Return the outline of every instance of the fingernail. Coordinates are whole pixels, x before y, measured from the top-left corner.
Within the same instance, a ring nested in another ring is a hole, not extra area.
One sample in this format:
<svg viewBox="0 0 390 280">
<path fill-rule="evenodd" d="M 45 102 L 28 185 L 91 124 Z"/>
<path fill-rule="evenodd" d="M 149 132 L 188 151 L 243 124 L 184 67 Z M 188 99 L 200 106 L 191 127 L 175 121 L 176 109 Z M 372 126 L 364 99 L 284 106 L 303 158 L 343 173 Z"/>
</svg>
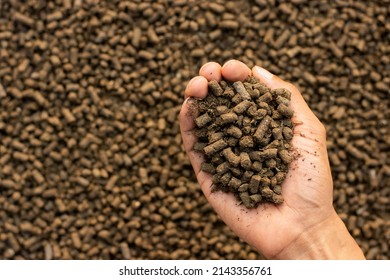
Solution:
<svg viewBox="0 0 390 280">
<path fill-rule="evenodd" d="M 225 62 L 224 66 L 226 66 L 232 63 L 233 62 L 238 61 L 234 59 L 230 59 L 232 60 L 227 60 L 229 61 Z"/>
<path fill-rule="evenodd" d="M 209 66 L 211 62 L 208 62 L 206 63 L 200 68 L 199 73 L 202 73 L 203 69 L 204 69 Z"/>
<path fill-rule="evenodd" d="M 258 66 L 255 66 L 255 68 L 258 74 L 265 79 L 270 80 L 272 79 L 274 75 L 270 72 L 263 68 Z"/>
<path fill-rule="evenodd" d="M 186 87 L 185 92 L 187 92 L 187 90 L 191 85 L 197 77 L 195 77 L 191 79 L 188 83 Z"/>
</svg>

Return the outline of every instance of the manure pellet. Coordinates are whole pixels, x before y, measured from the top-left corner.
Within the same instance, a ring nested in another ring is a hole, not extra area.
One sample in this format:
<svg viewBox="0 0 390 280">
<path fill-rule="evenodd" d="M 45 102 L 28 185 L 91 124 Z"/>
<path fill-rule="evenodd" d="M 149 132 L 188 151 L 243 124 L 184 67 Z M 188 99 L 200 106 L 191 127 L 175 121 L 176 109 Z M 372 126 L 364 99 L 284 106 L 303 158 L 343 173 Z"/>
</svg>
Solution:
<svg viewBox="0 0 390 280">
<path fill-rule="evenodd" d="M 248 208 L 253 208 L 254 206 L 254 204 L 249 195 L 248 192 L 244 191 L 245 192 L 240 192 L 239 196 L 243 204 Z"/>
<path fill-rule="evenodd" d="M 240 139 L 242 135 L 242 131 L 239 128 L 235 126 L 230 126 L 232 127 L 229 127 L 226 131 L 227 134 L 234 137 L 239 139 L 239 137 Z"/>
<path fill-rule="evenodd" d="M 212 173 L 211 174 L 215 172 L 215 168 L 212 164 L 203 162 L 201 165 L 201 170 L 208 173 Z"/>
<path fill-rule="evenodd" d="M 247 100 L 244 100 L 238 104 L 233 108 L 233 111 L 238 114 L 241 114 L 247 110 L 250 106 L 254 105 L 253 103 L 246 99 Z M 255 105 L 254 108 L 256 108 Z"/>
<path fill-rule="evenodd" d="M 242 182 L 246 182 L 245 183 L 249 182 L 252 177 L 254 173 L 254 172 L 247 170 L 243 172 L 243 174 L 242 173 L 242 172 L 239 168 L 237 169 L 241 171 L 240 172 L 242 175 L 241 175 L 240 175 Z"/>
<path fill-rule="evenodd" d="M 230 147 L 225 149 L 222 152 L 222 154 L 231 165 L 237 167 L 240 163 L 240 156 L 236 155 L 232 150 Z"/>
<path fill-rule="evenodd" d="M 281 103 L 281 105 L 280 103 L 277 109 L 277 113 L 278 112 L 282 115 L 286 117 L 287 117 L 291 118 L 293 115 L 293 110 L 285 105 L 286 104 Z"/>
<path fill-rule="evenodd" d="M 215 170 L 216 172 L 216 173 L 220 174 L 224 174 L 225 173 L 229 170 L 231 166 L 230 166 L 229 162 L 225 161 L 223 162 L 217 166 Z M 208 172 L 211 173 L 213 172 Z"/>
<path fill-rule="evenodd" d="M 250 170 L 252 167 L 252 163 L 248 153 L 244 152 L 240 153 L 240 163 L 242 167 L 246 170 Z"/>
<path fill-rule="evenodd" d="M 254 137 L 246 135 L 246 136 L 241 137 L 239 141 L 239 145 L 244 148 L 252 148 L 254 147 L 254 143 L 253 138 Z"/>
<path fill-rule="evenodd" d="M 281 160 L 287 164 L 291 163 L 293 159 L 289 152 L 286 150 L 281 150 L 279 151 L 279 155 L 281 159 Z"/>
<path fill-rule="evenodd" d="M 236 91 L 241 97 L 244 100 L 251 100 L 251 96 L 250 95 L 241 81 L 238 81 L 233 83 L 233 86 Z"/>
<path fill-rule="evenodd" d="M 212 80 L 208 82 L 208 86 L 212 93 L 217 96 L 221 96 L 222 95 L 224 91 L 217 81 L 216 80 Z"/>
<path fill-rule="evenodd" d="M 253 133 L 253 138 L 258 141 L 261 141 L 264 137 L 266 133 L 267 132 L 272 119 L 268 116 L 265 116 L 260 123 L 257 128 L 254 134 Z"/>
<path fill-rule="evenodd" d="M 240 179 L 233 177 L 232 177 L 229 182 L 228 185 L 230 187 L 234 189 L 238 189 L 242 183 Z"/>
<path fill-rule="evenodd" d="M 227 145 L 228 145 L 226 141 L 222 139 L 219 140 L 203 148 L 205 154 L 207 155 L 211 155 L 227 147 Z"/>
<path fill-rule="evenodd" d="M 262 95 L 258 98 L 257 99 L 257 104 L 261 103 L 262 102 L 267 103 L 271 101 L 272 101 L 273 98 L 271 93 L 270 92 L 266 92 L 266 93 Z"/>
<path fill-rule="evenodd" d="M 225 113 L 220 116 L 220 121 L 219 121 L 221 125 L 223 125 L 235 122 L 238 120 L 238 116 L 234 113 Z"/>
<path fill-rule="evenodd" d="M 59 1 L 0 1 L 0 104 L 0 218 L 1 230 L 0 259 L 45 259 L 45 248 L 52 247 L 52 259 L 125 259 L 121 244 L 128 243 L 131 259 L 242 259 L 263 258 L 253 248 L 238 239 L 219 219 L 200 192 L 191 166 L 181 145 L 178 117 L 186 85 L 191 78 L 198 75 L 198 69 L 210 59 L 220 64 L 233 58 L 241 60 L 250 67 L 257 64 L 299 87 L 304 99 L 327 130 L 326 142 L 334 184 L 334 207 L 368 259 L 390 259 L 387 213 L 390 209 L 387 189 L 390 174 L 388 150 L 389 141 L 388 110 L 388 41 L 387 11 L 381 1 L 292 1 L 288 2 L 257 0 L 251 5 L 243 5 L 238 1 L 204 3 L 196 1 L 100 1 L 63 0 Z M 278 96 L 289 99 L 287 89 L 270 89 L 262 83 L 248 81 L 242 81 L 258 110 L 265 110 L 267 115 L 272 116 L 271 109 L 258 104 L 258 99 L 267 93 L 271 93 L 273 107 Z M 233 110 L 230 100 L 236 95 L 231 83 L 221 81 L 223 101 L 224 111 L 216 112 L 215 117 Z M 266 170 L 261 176 L 273 181 L 283 169 L 269 171 L 265 162 L 254 160 L 251 167 L 253 173 Z M 299 135 L 300 120 L 295 120 L 298 127 L 295 132 L 291 120 L 282 117 L 283 141 Z M 239 141 L 239 147 L 230 147 L 237 154 L 259 148 L 257 141 L 252 148 L 240 146 L 243 138 L 253 133 L 251 124 L 241 128 L 243 134 Z M 20 234 L 19 223 L 26 220 L 41 228 L 41 233 Z M 69 234 L 78 231 L 83 244 L 80 250 L 74 247 Z M 139 167 L 147 168 L 149 185 L 143 186 L 139 179 Z M 96 237 L 101 228 L 111 228 L 112 238 L 103 240 Z M 105 190 L 105 184 L 115 174 L 120 178 L 111 190 Z M 83 177 L 91 183 L 85 188 L 69 178 Z M 67 210 L 61 214 L 55 203 L 56 199 L 64 200 Z M 158 212 L 164 204 L 173 216 L 166 218 Z M 13 157 L 15 151 L 27 154 L 28 158 L 25 162 Z M 89 133 L 96 136 L 100 141 L 80 142 Z M 244 113 L 258 124 L 263 117 L 250 114 L 248 109 Z M 75 117 L 67 119 L 62 112 L 63 107 L 69 109 Z M 32 170 L 38 170 L 45 180 L 33 178 Z M 170 218 L 180 216 L 180 209 L 185 209 L 186 215 L 175 221 Z M 323 142 L 317 135 L 304 135 L 315 141 Z M 306 176 L 307 184 L 315 184 L 313 176 Z M 165 190 L 156 197 L 153 190 L 160 187 Z M 111 206 L 117 197 L 121 200 L 117 209 Z M 269 145 L 274 140 L 270 129 L 264 139 L 270 136 Z M 17 139 L 25 148 L 12 144 Z M 295 148 L 282 143 L 279 148 Z M 205 246 L 204 238 L 213 241 Z M 264 44 L 255 44 L 263 37 Z M 336 10 L 339 16 L 332 22 Z M 264 198 L 256 205 L 268 202 Z"/>
<path fill-rule="evenodd" d="M 211 118 L 208 114 L 209 113 L 206 113 L 202 115 L 195 119 L 195 124 L 196 122 L 197 127 L 201 128 L 208 124 L 212 119 Z"/>
<path fill-rule="evenodd" d="M 251 160 L 262 161 L 267 160 L 265 159 L 275 158 L 277 155 L 278 151 L 279 150 L 274 148 L 270 148 L 264 151 L 258 151 L 250 152 L 249 155 L 251 159 Z"/>
<path fill-rule="evenodd" d="M 278 97 L 282 97 L 288 100 L 292 99 L 291 98 L 291 93 L 288 89 L 282 88 L 277 88 L 272 90 L 271 89 L 271 94 L 275 96 L 276 98 L 276 102 L 278 98 Z"/>
<path fill-rule="evenodd" d="M 223 132 L 215 132 L 217 133 L 210 134 L 208 135 L 208 139 L 209 143 L 212 143 L 217 141 L 223 138 L 225 137 L 223 136 L 225 136 Z"/>
</svg>

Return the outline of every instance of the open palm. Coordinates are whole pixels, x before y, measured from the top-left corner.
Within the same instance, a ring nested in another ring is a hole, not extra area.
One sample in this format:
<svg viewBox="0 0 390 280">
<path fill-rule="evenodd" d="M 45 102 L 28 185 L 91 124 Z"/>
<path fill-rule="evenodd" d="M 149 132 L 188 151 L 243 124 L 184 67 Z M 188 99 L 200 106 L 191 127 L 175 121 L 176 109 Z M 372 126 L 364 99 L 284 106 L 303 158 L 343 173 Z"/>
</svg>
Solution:
<svg viewBox="0 0 390 280">
<path fill-rule="evenodd" d="M 308 230 L 324 222 L 335 213 L 332 204 L 332 179 L 327 155 L 325 131 L 324 127 L 309 108 L 297 88 L 259 67 L 255 67 L 251 70 L 244 64 L 236 60 L 228 61 L 222 68 L 218 63 L 211 62 L 204 65 L 200 71 L 200 75 L 192 79 L 188 85 L 185 93 L 187 98 L 184 103 L 180 115 L 180 126 L 185 149 L 189 157 L 203 192 L 211 205 L 227 225 L 241 238 L 256 248 L 267 258 L 283 258 L 286 250 Z M 189 109 L 190 97 L 204 98 L 207 94 L 207 82 L 214 79 L 219 81 L 223 78 L 230 81 L 244 80 L 249 75 L 253 75 L 272 89 L 277 88 L 288 88 L 292 94 L 290 107 L 295 111 L 292 120 L 295 125 L 293 138 L 291 143 L 297 159 L 290 164 L 288 174 L 282 186 L 282 194 L 285 202 L 280 205 L 275 205 L 268 203 L 262 204 L 254 209 L 248 209 L 238 203 L 233 194 L 220 192 L 211 193 L 212 176 L 200 170 L 203 159 L 202 155 L 192 150 L 196 138 L 193 133 L 194 126 L 193 115 Z"/>
</svg>

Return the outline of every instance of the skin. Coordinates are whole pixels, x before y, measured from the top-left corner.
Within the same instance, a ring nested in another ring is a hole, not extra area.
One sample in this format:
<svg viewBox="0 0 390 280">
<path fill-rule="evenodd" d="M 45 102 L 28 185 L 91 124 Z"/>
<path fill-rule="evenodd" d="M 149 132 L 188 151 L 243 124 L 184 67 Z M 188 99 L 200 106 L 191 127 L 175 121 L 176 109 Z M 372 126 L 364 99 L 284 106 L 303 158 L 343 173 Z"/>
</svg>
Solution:
<svg viewBox="0 0 390 280">
<path fill-rule="evenodd" d="M 364 259 L 363 253 L 342 222 L 333 207 L 333 185 L 326 145 L 326 132 L 324 127 L 307 105 L 298 89 L 290 83 L 284 81 L 262 68 L 256 66 L 251 70 L 242 62 L 235 60 L 230 60 L 222 66 L 214 62 L 207 63 L 200 69 L 199 74 L 190 81 L 185 91 L 185 100 L 182 107 L 179 118 L 184 147 L 190 160 L 202 190 L 207 199 L 214 209 L 222 219 L 239 237 L 253 246 L 268 259 Z M 292 94 L 290 107 L 295 111 L 292 120 L 295 125 L 293 138 L 291 143 L 295 152 L 297 159 L 290 164 L 286 179 L 282 185 L 282 194 L 285 200 L 283 204 L 277 205 L 266 203 L 259 206 L 255 209 L 247 209 L 241 205 L 237 205 L 237 200 L 233 195 L 220 192 L 211 193 L 211 175 L 200 170 L 200 166 L 203 161 L 202 155 L 191 150 L 197 139 L 193 134 L 194 124 L 192 111 L 189 107 L 193 101 L 190 97 L 204 98 L 207 94 L 208 88 L 207 83 L 211 80 L 220 81 L 222 77 L 227 80 L 232 82 L 245 79 L 248 75 L 252 75 L 272 89 L 277 88 L 287 88 Z"/>
</svg>

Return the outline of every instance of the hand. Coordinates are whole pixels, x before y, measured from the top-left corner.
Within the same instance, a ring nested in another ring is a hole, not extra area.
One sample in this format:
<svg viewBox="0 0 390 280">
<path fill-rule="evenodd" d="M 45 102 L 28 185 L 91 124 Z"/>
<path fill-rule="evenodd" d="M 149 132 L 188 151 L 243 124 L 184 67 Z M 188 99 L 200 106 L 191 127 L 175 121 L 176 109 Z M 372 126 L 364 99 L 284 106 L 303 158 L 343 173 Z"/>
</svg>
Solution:
<svg viewBox="0 0 390 280">
<path fill-rule="evenodd" d="M 365 258 L 360 249 L 333 208 L 333 186 L 326 145 L 326 132 L 324 127 L 307 105 L 298 89 L 262 68 L 255 66 L 251 71 L 243 62 L 232 60 L 222 66 L 214 62 L 206 63 L 200 70 L 200 76 L 194 77 L 189 83 L 185 92 L 186 99 L 180 113 L 180 124 L 184 147 L 190 160 L 200 185 L 208 201 L 226 224 L 241 238 L 256 248 L 266 257 L 270 259 L 308 259 Z M 189 110 L 190 97 L 204 98 L 207 94 L 208 88 L 208 81 L 224 79 L 230 81 L 244 80 L 248 75 L 252 75 L 272 89 L 277 88 L 286 88 L 292 92 L 290 107 L 295 111 L 291 121 L 295 124 L 293 139 L 291 143 L 298 158 L 290 164 L 288 174 L 282 186 L 282 194 L 285 202 L 280 205 L 262 204 L 254 209 L 247 209 L 243 206 L 238 206 L 236 198 L 230 193 L 217 192 L 211 193 L 212 176 L 200 170 L 200 166 L 204 159 L 202 155 L 192 150 L 193 145 L 197 140 L 193 133 L 194 125 L 193 116 Z"/>
</svg>

